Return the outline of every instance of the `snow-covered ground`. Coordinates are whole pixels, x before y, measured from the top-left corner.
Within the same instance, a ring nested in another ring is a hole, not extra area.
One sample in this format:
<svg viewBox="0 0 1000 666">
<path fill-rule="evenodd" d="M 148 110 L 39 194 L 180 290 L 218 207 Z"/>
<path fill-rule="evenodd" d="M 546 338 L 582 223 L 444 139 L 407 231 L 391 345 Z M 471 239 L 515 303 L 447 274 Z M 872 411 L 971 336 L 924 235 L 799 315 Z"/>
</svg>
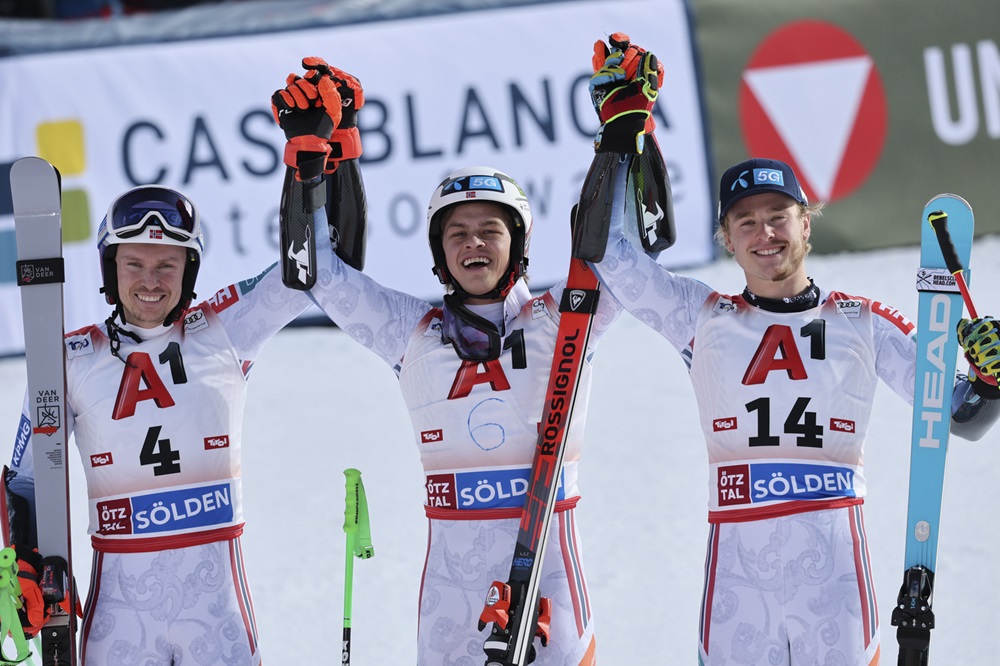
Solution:
<svg viewBox="0 0 1000 666">
<path fill-rule="evenodd" d="M 353 662 L 362 666 L 414 664 L 417 598 L 427 535 L 421 470 L 394 375 L 381 361 L 334 328 L 300 328 L 283 331 L 265 348 L 252 373 L 244 439 L 245 550 L 266 664 L 339 663 L 344 561 L 344 468 L 360 468 L 368 495 L 376 557 L 354 563 Z M 706 534 L 706 454 L 696 420 L 696 406 L 682 361 L 668 344 L 626 314 L 602 342 L 596 358 L 586 449 L 579 474 L 583 496 L 578 513 L 602 665 L 695 664 L 697 623 Z M 949 454 L 935 602 L 937 626 L 931 637 L 935 664 L 995 664 L 995 571 L 1000 535 L 990 526 L 1000 469 L 1000 427 L 975 444 L 955 439 Z M 883 386 L 879 386 L 865 460 L 869 491 L 865 509 L 882 625 L 883 663 L 895 662 L 895 632 L 888 619 L 901 582 L 911 409 Z M 809 258 L 810 274 L 823 286 L 876 298 L 916 318 L 916 248 Z M 1000 313 L 1000 300 L 992 286 L 1000 283 L 1000 238 L 979 239 L 973 251 L 973 293 L 981 312 Z M 25 381 L 24 359 L 0 360 L 0 423 L 10 424 L 0 457 L 8 459 Z M 88 580 L 89 549 L 78 459 L 73 457 L 77 580 Z M 687 272 L 724 292 L 739 292 L 744 285 L 739 267 L 725 258 Z"/>
</svg>

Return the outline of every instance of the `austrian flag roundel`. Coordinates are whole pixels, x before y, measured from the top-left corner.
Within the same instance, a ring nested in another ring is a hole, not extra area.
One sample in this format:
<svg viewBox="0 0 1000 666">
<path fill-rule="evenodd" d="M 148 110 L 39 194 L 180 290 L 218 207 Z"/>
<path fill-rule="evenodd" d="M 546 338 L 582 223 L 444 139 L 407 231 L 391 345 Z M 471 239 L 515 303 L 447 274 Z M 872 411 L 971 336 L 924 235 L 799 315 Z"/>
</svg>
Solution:
<svg viewBox="0 0 1000 666">
<path fill-rule="evenodd" d="M 818 20 L 803 20 L 784 25 L 767 36 L 753 53 L 742 75 L 739 96 L 740 125 L 750 156 L 774 158 L 788 162 L 795 170 L 810 201 L 831 201 L 845 197 L 860 187 L 875 168 L 885 143 L 887 124 L 887 110 L 883 85 L 872 58 L 854 37 L 838 26 Z"/>
</svg>

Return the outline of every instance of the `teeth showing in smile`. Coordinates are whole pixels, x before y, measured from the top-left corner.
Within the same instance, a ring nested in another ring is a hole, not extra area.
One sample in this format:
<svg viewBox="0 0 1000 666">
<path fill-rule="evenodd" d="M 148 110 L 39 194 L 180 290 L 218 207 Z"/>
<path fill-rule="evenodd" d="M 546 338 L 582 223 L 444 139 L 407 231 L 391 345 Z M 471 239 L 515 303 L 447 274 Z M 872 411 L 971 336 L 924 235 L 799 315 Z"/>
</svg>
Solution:
<svg viewBox="0 0 1000 666">
<path fill-rule="evenodd" d="M 754 253 L 760 256 L 770 256 L 776 254 L 782 250 L 781 246 L 776 248 L 772 248 L 764 250 L 759 250 Z"/>
<path fill-rule="evenodd" d="M 146 302 L 156 302 L 160 301 L 163 297 L 162 295 L 136 294 L 136 298 L 141 301 Z"/>
<path fill-rule="evenodd" d="M 463 260 L 463 267 L 469 267 L 475 265 L 487 265 L 490 263 L 488 259 L 484 257 L 471 257 Z"/>
</svg>

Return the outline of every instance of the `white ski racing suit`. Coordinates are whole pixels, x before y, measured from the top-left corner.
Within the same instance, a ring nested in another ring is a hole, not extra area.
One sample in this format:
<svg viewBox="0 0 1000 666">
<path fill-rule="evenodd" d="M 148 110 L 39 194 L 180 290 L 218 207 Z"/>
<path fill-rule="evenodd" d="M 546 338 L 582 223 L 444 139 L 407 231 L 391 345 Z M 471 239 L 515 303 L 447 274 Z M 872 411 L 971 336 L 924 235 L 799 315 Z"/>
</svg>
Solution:
<svg viewBox="0 0 1000 666">
<path fill-rule="evenodd" d="M 915 327 L 897 311 L 870 299 L 816 288 L 805 302 L 769 302 L 746 292 L 737 296 L 722 295 L 701 282 L 666 270 L 624 238 L 622 227 L 613 224 L 605 258 L 595 266 L 601 280 L 629 312 L 668 340 L 687 362 L 709 458 L 709 538 L 699 631 L 699 665 L 731 664 L 796 666 L 828 663 L 871 666 L 879 661 L 879 623 L 862 510 L 865 493 L 863 448 L 878 379 L 912 405 L 915 370 Z"/>
<path fill-rule="evenodd" d="M 494 322 L 502 333 L 502 353 L 497 360 L 478 363 L 462 360 L 442 336 L 442 310 L 418 298 L 382 286 L 344 263 L 336 264 L 333 283 L 314 291 L 318 303 L 332 320 L 358 342 L 381 357 L 397 375 L 424 471 L 429 535 L 426 561 L 420 588 L 417 665 L 483 662 L 488 627 L 479 632 L 476 627 L 491 583 L 508 579 L 530 469 L 532 464 L 556 340 L 562 284 L 557 285 L 534 298 L 520 279 L 501 305 L 468 307 L 479 315 Z M 587 411 L 594 346 L 622 311 L 616 301 L 602 292 L 581 374 L 580 389 L 567 441 L 561 483 L 543 569 L 540 595 L 553 601 L 549 645 L 539 648 L 536 665 L 594 664 L 596 644 L 574 510 L 580 498 L 577 475 Z"/>
<path fill-rule="evenodd" d="M 94 552 L 91 579 L 80 630 L 81 663 L 87 666 L 128 663 L 170 666 L 183 663 L 241 665 L 261 664 L 256 627 L 240 542 L 243 525 L 241 473 L 242 425 L 249 369 L 265 342 L 313 303 L 310 294 L 285 288 L 276 263 L 256 277 L 229 286 L 185 312 L 181 321 L 152 329 L 123 326 L 142 340 L 138 343 L 122 335 L 118 358 L 110 353 L 107 325 L 89 326 L 66 335 L 68 424 L 83 463 L 89 501 L 89 526 Z M 8 491 L 26 500 L 33 515 L 34 495 L 30 422 L 26 405 L 21 417 L 7 481 Z M 318 257 L 333 256 L 326 225 L 320 220 L 316 226 Z M 320 263 L 319 280 L 328 279 L 329 267 Z"/>
</svg>

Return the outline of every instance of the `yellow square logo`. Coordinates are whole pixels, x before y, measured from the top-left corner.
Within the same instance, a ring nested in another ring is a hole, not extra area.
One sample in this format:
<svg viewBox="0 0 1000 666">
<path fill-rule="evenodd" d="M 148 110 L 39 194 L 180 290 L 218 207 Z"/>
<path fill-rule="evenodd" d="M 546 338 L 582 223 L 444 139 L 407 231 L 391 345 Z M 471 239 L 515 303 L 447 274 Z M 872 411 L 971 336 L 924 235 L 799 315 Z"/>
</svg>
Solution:
<svg viewBox="0 0 1000 666">
<path fill-rule="evenodd" d="M 36 128 L 36 138 L 38 149 L 38 156 L 53 164 L 63 176 L 74 176 L 82 174 L 85 169 L 85 156 L 82 124 L 76 120 L 67 120 L 41 123 Z"/>
</svg>

